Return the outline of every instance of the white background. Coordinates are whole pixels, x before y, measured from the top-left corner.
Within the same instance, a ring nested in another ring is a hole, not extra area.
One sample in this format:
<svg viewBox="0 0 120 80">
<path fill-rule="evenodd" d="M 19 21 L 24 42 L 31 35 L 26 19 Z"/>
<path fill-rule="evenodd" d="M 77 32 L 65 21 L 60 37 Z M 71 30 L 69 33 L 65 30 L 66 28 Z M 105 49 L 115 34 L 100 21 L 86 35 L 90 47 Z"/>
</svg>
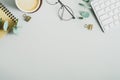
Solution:
<svg viewBox="0 0 120 80">
<path fill-rule="evenodd" d="M 2 39 L 0 41 L 0 80 L 120 80 L 120 28 L 114 29 L 111 31 L 107 33 L 102 33 L 95 19 L 91 14 L 89 18 L 87 19 L 81 20 L 77 19 L 65 22 L 60 20 L 57 15 L 57 11 L 60 6 L 59 4 L 55 6 L 48 5 L 44 0 L 42 6 L 38 12 L 31 14 L 27 14 L 33 17 L 32 18 L 31 21 L 27 23 L 23 20 L 22 16 L 24 13 L 18 10 L 15 5 L 14 0 L 1 0 L 1 1 L 15 16 L 19 18 L 19 24 L 22 28 L 19 34 L 17 35 L 8 35 Z M 78 4 L 81 0 L 60 0 L 62 1 L 73 9 L 76 17 L 79 16 L 78 12 L 83 9 Z M 94 30 L 90 31 L 83 27 L 84 25 L 85 24 L 94 24 Z"/>
</svg>

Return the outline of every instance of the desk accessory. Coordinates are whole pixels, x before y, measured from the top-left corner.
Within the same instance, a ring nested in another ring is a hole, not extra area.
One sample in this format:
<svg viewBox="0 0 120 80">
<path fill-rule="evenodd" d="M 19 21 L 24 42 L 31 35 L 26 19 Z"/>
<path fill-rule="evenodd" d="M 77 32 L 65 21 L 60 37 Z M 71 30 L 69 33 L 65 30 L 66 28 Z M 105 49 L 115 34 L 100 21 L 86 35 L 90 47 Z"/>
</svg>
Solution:
<svg viewBox="0 0 120 80">
<path fill-rule="evenodd" d="M 110 30 L 112 29 L 110 28 L 113 28 L 120 27 L 120 0 L 93 0 L 92 2 L 91 0 L 91 5 L 96 18 L 97 19 L 99 24 L 100 24 L 100 29 L 103 31 L 101 32 L 106 32 Z"/>
<path fill-rule="evenodd" d="M 20 10 L 24 12 L 31 13 L 38 11 L 42 4 L 42 0 L 15 0 L 16 5 L 18 8 Z"/>
<path fill-rule="evenodd" d="M 86 24 L 83 26 L 89 30 L 92 30 L 93 28 L 93 24 Z"/>
<path fill-rule="evenodd" d="M 11 31 L 12 31 L 13 28 L 16 24 L 17 26 L 18 19 L 5 7 L 1 2 L 0 5 L 0 39 L 2 37 Z"/>
<path fill-rule="evenodd" d="M 47 3 L 51 5 L 55 5 L 59 3 L 61 6 L 58 10 L 58 16 L 61 20 L 68 21 L 72 19 L 75 19 L 74 12 L 73 11 L 69 6 L 65 5 L 59 0 L 57 2 L 53 3 L 51 3 L 47 0 L 46 1 Z M 67 13 L 66 17 L 65 15 L 65 10 Z M 69 14 L 69 18 L 68 16 Z"/>
<path fill-rule="evenodd" d="M 29 22 L 31 20 L 31 16 L 25 15 L 27 14 L 23 14 L 23 17 L 26 22 Z"/>
</svg>

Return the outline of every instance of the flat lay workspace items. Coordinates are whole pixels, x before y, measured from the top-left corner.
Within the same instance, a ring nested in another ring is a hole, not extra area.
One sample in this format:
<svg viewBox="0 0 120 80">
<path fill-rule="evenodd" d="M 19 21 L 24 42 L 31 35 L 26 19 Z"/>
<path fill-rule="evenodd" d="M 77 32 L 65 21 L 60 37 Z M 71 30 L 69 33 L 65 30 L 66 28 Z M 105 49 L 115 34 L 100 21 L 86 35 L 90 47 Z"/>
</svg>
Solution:
<svg viewBox="0 0 120 80">
<path fill-rule="evenodd" d="M 0 4 L 0 20 L 1 18 L 0 23 L 1 23 L 0 26 L 0 39 L 2 37 L 12 30 L 15 25 L 17 25 L 18 19 L 5 7 L 1 2 Z"/>
<path fill-rule="evenodd" d="M 63 14 L 65 19 L 69 19 L 71 20 L 67 21 L 61 20 L 58 16 L 58 10 L 61 6 L 59 2 L 57 5 L 50 5 L 44 0 L 43 1 L 40 9 L 33 13 L 34 12 L 25 12 L 20 10 L 15 3 L 15 0 L 0 0 L 0 1 L 18 20 L 18 25 L 13 27 L 13 32 L 17 34 L 11 34 L 11 33 L 5 36 L 4 38 L 0 39 L 0 80 L 120 80 L 120 35 L 119 37 L 120 32 L 120 28 L 117 29 L 112 32 L 106 33 L 104 34 L 99 27 L 99 26 L 93 14 L 90 10 L 91 10 L 89 4 L 87 7 L 87 5 L 89 1 L 87 0 L 60 0 L 63 4 L 68 6 L 73 10 L 75 19 L 71 19 L 73 17 L 68 12 L 64 7 L 64 10 L 68 15 Z M 8 20 L 4 21 L 2 20 L 5 18 L 0 18 L 0 29 L 6 31 L 8 30 L 8 25 L 10 24 Z M 51 4 L 59 0 L 48 0 Z M 81 17 L 83 19 L 77 19 L 77 17 Z M 84 6 L 79 4 L 79 3 L 84 4 Z M 19 33 L 17 30 L 20 28 Z M 60 10 L 60 13 L 62 13 L 62 10 Z M 0 17 L 1 15 L 1 10 L 0 12 Z"/>
<path fill-rule="evenodd" d="M 104 33 L 106 29 L 107 30 L 111 27 L 115 26 L 119 26 L 120 24 L 119 18 L 120 12 L 119 7 L 120 9 L 120 1 L 118 0 L 108 0 L 110 1 L 106 0 L 102 0 L 98 2 L 97 0 L 82 0 L 82 1 L 87 3 L 88 4 L 90 3 L 91 6 L 86 5 L 82 3 L 79 3 L 79 5 L 84 7 L 85 9 L 89 9 L 94 11 L 95 15 L 96 16 L 98 21 L 100 25 L 101 30 L 102 30 Z M 0 25 L 4 28 L 0 28 L 3 29 L 3 33 L 2 31 L 1 35 L 5 33 L 11 31 L 9 30 L 14 30 L 14 32 L 16 33 L 17 31 L 15 31 L 16 29 L 17 30 L 17 26 L 16 26 L 18 22 L 18 19 L 11 14 L 8 9 L 3 6 L 1 2 L 1 10 L 3 13 L 1 14 L 0 21 L 1 24 Z M 15 3 L 19 10 L 25 13 L 33 13 L 37 11 L 38 11 L 42 4 L 42 0 L 24 0 L 24 2 L 21 0 L 15 0 Z M 75 15 L 73 10 L 67 5 L 64 4 L 61 0 L 57 0 L 57 2 L 51 3 L 51 1 L 50 0 L 46 0 L 47 3 L 51 5 L 55 5 L 60 4 L 60 8 L 58 10 L 58 16 L 61 20 L 68 21 L 72 19 L 75 19 Z M 85 11 L 81 11 L 79 12 L 80 16 L 80 17 L 77 18 L 80 19 L 89 18 L 90 14 L 89 12 Z M 28 22 L 30 21 L 32 17 L 26 14 L 23 14 L 24 21 Z M 5 15 L 9 17 L 10 17 L 11 21 L 15 23 L 11 25 L 11 22 L 8 20 L 4 19 L 3 15 Z M 88 29 L 88 30 L 92 30 L 93 27 L 90 26 Z M 10 24 L 13 28 L 14 26 L 14 29 L 10 27 Z M 6 14 L 3 14 L 4 13 Z"/>
<path fill-rule="evenodd" d="M 10 32 L 17 33 L 18 27 L 17 22 L 18 24 L 18 19 L 11 13 L 13 12 L 10 12 L 1 2 L 0 5 L 0 37 L 4 37 L 2 36 Z M 33 13 L 37 11 L 38 11 L 42 4 L 42 0 L 19 0 L 15 0 L 15 3 L 19 10 L 26 13 Z M 23 14 L 23 17 L 26 22 L 29 22 L 31 20 L 31 16 L 29 16 L 25 14 Z M 24 3 L 22 2 L 24 1 Z"/>
</svg>

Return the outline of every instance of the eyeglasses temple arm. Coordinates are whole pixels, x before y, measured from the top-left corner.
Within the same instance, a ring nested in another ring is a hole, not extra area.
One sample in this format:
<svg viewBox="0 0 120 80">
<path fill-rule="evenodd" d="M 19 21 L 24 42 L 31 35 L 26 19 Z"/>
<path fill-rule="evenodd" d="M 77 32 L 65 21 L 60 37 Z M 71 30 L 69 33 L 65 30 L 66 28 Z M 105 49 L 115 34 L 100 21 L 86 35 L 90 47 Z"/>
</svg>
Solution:
<svg viewBox="0 0 120 80">
<path fill-rule="evenodd" d="M 73 19 L 75 19 L 75 17 L 66 7 L 60 0 L 57 1 L 61 4 L 61 5 L 65 7 L 65 9 L 69 12 Z"/>
</svg>

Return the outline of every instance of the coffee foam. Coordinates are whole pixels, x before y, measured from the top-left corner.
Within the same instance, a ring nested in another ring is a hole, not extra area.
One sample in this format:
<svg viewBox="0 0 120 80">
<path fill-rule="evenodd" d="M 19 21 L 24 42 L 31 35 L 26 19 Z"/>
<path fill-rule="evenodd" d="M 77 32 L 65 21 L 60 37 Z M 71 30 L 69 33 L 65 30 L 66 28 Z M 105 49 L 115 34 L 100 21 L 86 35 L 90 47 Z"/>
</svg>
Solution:
<svg viewBox="0 0 120 80">
<path fill-rule="evenodd" d="M 37 10 L 40 6 L 41 2 L 41 0 L 16 0 L 17 7 L 22 11 L 27 12 L 33 12 Z"/>
</svg>

